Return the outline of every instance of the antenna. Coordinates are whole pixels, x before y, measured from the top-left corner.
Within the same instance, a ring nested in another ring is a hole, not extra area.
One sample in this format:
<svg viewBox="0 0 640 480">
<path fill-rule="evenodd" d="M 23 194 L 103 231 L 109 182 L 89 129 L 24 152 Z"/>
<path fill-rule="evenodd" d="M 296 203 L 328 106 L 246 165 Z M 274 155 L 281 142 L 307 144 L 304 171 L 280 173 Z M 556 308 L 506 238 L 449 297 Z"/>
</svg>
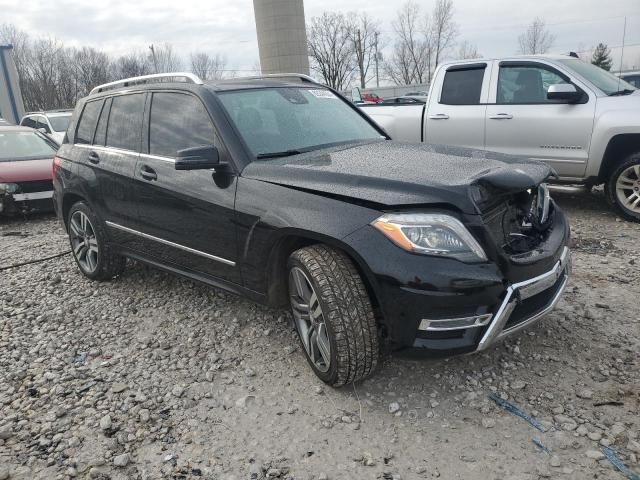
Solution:
<svg viewBox="0 0 640 480">
<path fill-rule="evenodd" d="M 622 41 L 621 53 L 619 71 L 618 79 L 619 77 L 617 89 L 619 92 L 620 88 L 621 78 L 620 74 L 622 73 L 623 66 L 624 50 L 625 44 L 626 30 L 627 18 L 625 15 L 624 20 L 623 32 Z"/>
</svg>

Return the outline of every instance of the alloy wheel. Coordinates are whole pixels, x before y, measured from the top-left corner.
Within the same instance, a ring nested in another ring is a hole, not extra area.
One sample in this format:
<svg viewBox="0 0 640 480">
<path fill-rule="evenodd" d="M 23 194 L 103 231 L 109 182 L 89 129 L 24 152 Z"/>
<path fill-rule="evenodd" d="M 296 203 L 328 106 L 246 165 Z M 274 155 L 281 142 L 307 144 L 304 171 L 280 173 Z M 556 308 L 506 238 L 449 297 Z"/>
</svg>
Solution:
<svg viewBox="0 0 640 480">
<path fill-rule="evenodd" d="M 324 373 L 329 370 L 331 363 L 331 347 L 326 324 L 324 314 L 317 295 L 312 285 L 304 271 L 298 267 L 293 267 L 289 274 L 289 288 L 290 298 L 293 314 L 297 329 L 309 359 L 319 371 Z"/>
<path fill-rule="evenodd" d="M 69 228 L 72 250 L 77 261 L 83 270 L 89 273 L 93 273 L 97 269 L 99 250 L 94 228 L 86 214 L 81 211 L 75 211 L 72 215 L 69 222 Z"/>
<path fill-rule="evenodd" d="M 616 195 L 619 203 L 627 209 L 635 213 L 640 213 L 640 165 L 632 165 L 620 174 L 616 182 Z"/>
</svg>

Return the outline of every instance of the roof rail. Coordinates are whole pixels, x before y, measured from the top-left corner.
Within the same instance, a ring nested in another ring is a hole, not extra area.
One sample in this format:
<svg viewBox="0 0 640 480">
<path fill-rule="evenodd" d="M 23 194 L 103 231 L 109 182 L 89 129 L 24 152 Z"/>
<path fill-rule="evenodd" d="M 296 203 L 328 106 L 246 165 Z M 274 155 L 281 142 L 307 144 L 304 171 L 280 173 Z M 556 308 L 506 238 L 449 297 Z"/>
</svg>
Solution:
<svg viewBox="0 0 640 480">
<path fill-rule="evenodd" d="M 270 74 L 263 74 L 255 76 L 244 77 L 238 78 L 242 80 L 247 79 L 265 79 L 274 78 L 272 79 L 281 78 L 293 78 L 306 82 L 316 84 L 320 84 L 318 82 L 308 75 L 296 73 L 274 73 Z"/>
<path fill-rule="evenodd" d="M 152 83 L 166 79 L 175 79 L 182 78 L 186 82 L 200 85 L 204 83 L 197 75 L 187 72 L 176 72 L 174 73 L 168 73 L 154 74 L 128 78 L 104 84 L 95 87 L 91 90 L 90 95 L 96 93 L 102 92 L 107 90 L 139 84 Z"/>
<path fill-rule="evenodd" d="M 73 108 L 64 108 L 60 109 L 42 110 L 41 110 L 25 112 L 25 115 L 43 114 L 54 113 L 73 112 Z"/>
</svg>

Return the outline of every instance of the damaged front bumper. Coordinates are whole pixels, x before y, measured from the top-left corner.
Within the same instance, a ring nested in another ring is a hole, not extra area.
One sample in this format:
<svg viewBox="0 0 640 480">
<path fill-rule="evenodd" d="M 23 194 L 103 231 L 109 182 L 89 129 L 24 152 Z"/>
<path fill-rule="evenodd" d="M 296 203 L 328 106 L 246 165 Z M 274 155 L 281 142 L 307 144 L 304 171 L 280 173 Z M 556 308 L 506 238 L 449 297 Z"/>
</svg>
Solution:
<svg viewBox="0 0 640 480">
<path fill-rule="evenodd" d="M 556 305 L 560 299 L 567 285 L 571 270 L 571 254 L 568 247 L 565 246 L 561 257 L 551 271 L 534 278 L 508 286 L 506 296 L 478 344 L 477 351 L 481 351 L 505 337 L 522 329 L 540 319 L 550 312 Z"/>
</svg>

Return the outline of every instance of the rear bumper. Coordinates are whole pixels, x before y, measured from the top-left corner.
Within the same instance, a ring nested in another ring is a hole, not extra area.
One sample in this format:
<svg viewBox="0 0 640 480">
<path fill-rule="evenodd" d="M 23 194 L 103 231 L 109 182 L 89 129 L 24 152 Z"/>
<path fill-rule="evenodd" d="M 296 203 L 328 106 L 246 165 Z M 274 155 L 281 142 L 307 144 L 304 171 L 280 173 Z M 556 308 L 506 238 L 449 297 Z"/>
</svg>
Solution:
<svg viewBox="0 0 640 480">
<path fill-rule="evenodd" d="M 0 194 L 0 213 L 11 214 L 20 211 L 20 212 L 39 211 L 51 211 L 55 208 L 52 200 L 53 196 L 53 191 L 43 191 L 41 192 L 18 193 L 8 194 Z"/>
</svg>

